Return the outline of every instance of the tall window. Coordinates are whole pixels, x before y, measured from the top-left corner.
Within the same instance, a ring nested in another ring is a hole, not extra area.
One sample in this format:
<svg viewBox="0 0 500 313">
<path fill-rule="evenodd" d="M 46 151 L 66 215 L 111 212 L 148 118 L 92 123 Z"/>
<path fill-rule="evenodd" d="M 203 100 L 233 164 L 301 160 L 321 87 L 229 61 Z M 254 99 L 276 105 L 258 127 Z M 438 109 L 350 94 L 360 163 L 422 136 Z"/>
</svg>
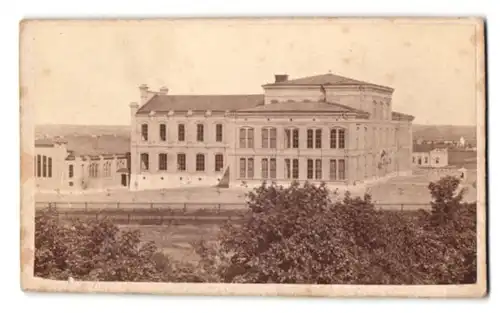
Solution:
<svg viewBox="0 0 500 313">
<path fill-rule="evenodd" d="M 242 179 L 246 178 L 251 179 L 254 177 L 254 159 L 252 158 L 240 158 L 240 178 Z"/>
<path fill-rule="evenodd" d="M 167 154 L 165 153 L 160 153 L 159 156 L 158 161 L 159 159 L 158 169 L 161 171 L 166 171 L 167 169 L 167 163 L 168 159 L 167 158 Z"/>
<path fill-rule="evenodd" d="M 47 157 L 45 156 L 43 156 L 43 177 L 46 177 L 47 175 Z"/>
<path fill-rule="evenodd" d="M 307 148 L 313 148 L 314 136 L 314 131 L 312 129 L 308 129 L 307 132 Z"/>
<path fill-rule="evenodd" d="M 345 147 L 345 129 L 341 128 L 334 128 L 330 130 L 330 148 L 335 149 L 344 149 Z"/>
<path fill-rule="evenodd" d="M 149 155 L 146 153 L 141 153 L 140 157 L 141 161 L 141 170 L 144 171 L 148 171 L 149 169 Z"/>
<path fill-rule="evenodd" d="M 185 140 L 185 125 L 183 124 L 178 124 L 178 141 L 180 142 L 184 142 Z"/>
<path fill-rule="evenodd" d="M 184 153 L 180 153 L 178 154 L 177 155 L 177 170 L 180 171 L 186 171 L 186 155 Z"/>
<path fill-rule="evenodd" d="M 262 171 L 261 175 L 262 179 L 268 179 L 269 177 L 268 178 L 269 171 L 268 160 L 267 158 L 263 158 L 261 161 L 261 171 Z"/>
<path fill-rule="evenodd" d="M 196 171 L 205 171 L 205 155 L 203 154 L 197 154 L 196 157 Z"/>
<path fill-rule="evenodd" d="M 222 170 L 224 165 L 223 156 L 223 154 L 216 154 L 215 157 L 215 171 L 218 172 Z"/>
<path fill-rule="evenodd" d="M 52 158 L 50 157 L 48 157 L 48 177 L 52 177 Z"/>
<path fill-rule="evenodd" d="M 307 179 L 313 179 L 314 167 L 314 161 L 312 159 L 308 159 L 307 162 Z"/>
<path fill-rule="evenodd" d="M 299 177 L 299 160 L 297 159 L 293 159 L 292 162 L 292 178 L 294 179 L 298 179 Z"/>
<path fill-rule="evenodd" d="M 108 177 L 111 176 L 111 163 L 110 161 L 106 161 L 103 166 L 103 175 L 104 177 Z"/>
<path fill-rule="evenodd" d="M 435 162 L 437 164 L 439 164 L 440 158 L 438 157 L 436 157 Z"/>
<path fill-rule="evenodd" d="M 70 164 L 72 165 L 69 165 L 68 170 L 68 174 L 69 178 L 73 178 L 74 176 L 74 165 Z"/>
<path fill-rule="evenodd" d="M 166 124 L 160 124 L 160 128 L 159 133 L 161 142 L 162 141 L 166 141 Z"/>
<path fill-rule="evenodd" d="M 197 141 L 199 142 L 203 142 L 204 140 L 204 125 L 202 124 L 197 124 Z"/>
<path fill-rule="evenodd" d="M 315 162 L 315 179 L 317 180 L 321 180 L 322 178 L 322 160 L 320 159 L 316 159 Z"/>
<path fill-rule="evenodd" d="M 315 148 L 320 149 L 322 146 L 322 130 L 320 129 L 316 129 L 315 134 Z"/>
<path fill-rule="evenodd" d="M 330 180 L 332 181 L 336 181 L 337 179 L 337 160 L 333 159 L 331 159 L 330 162 Z"/>
<path fill-rule="evenodd" d="M 254 148 L 254 128 L 244 127 L 240 129 L 239 138 L 240 144 L 240 148 Z"/>
<path fill-rule="evenodd" d="M 295 128 L 291 128 L 289 129 L 285 129 L 285 147 L 288 148 L 298 148 L 299 146 L 299 130 Z"/>
<path fill-rule="evenodd" d="M 148 125 L 146 124 L 142 124 L 141 127 L 141 136 L 143 141 L 147 141 L 148 139 Z"/>
<path fill-rule="evenodd" d="M 41 155 L 37 155 L 37 177 L 41 177 L 41 172 L 42 168 L 41 163 Z"/>
<path fill-rule="evenodd" d="M 343 159 L 339 159 L 338 162 L 339 167 L 338 176 L 339 180 L 345 180 L 346 174 L 345 160 Z"/>
<path fill-rule="evenodd" d="M 216 142 L 222 142 L 223 140 L 223 125 L 221 124 L 216 124 Z"/>
</svg>

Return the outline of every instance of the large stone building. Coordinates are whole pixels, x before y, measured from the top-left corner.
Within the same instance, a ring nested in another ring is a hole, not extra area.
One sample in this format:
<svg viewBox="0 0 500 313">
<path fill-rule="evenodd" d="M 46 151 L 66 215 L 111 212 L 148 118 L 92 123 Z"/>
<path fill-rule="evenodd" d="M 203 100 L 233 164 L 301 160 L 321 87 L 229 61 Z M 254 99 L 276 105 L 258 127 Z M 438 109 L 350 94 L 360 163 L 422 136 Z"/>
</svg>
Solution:
<svg viewBox="0 0 500 313">
<path fill-rule="evenodd" d="M 329 74 L 296 79 L 288 79 L 288 75 L 276 75 L 273 83 L 263 85 L 263 94 L 247 95 L 171 95 L 166 87 L 154 92 L 145 85 L 140 86 L 140 103 L 131 103 L 131 167 L 130 186 L 132 190 L 153 189 L 200 185 L 247 186 L 256 185 L 264 181 L 288 184 L 293 181 L 325 182 L 335 186 L 347 186 L 380 179 L 393 175 L 411 173 L 412 141 L 412 116 L 392 111 L 392 88 Z"/>
</svg>

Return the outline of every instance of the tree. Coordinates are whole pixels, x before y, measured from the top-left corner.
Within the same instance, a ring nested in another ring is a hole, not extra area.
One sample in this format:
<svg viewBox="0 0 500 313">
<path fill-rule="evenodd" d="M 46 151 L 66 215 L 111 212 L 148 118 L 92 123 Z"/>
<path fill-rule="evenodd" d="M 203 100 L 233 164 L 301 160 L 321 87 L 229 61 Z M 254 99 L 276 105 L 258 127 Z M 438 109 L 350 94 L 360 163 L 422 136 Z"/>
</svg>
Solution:
<svg viewBox="0 0 500 313">
<path fill-rule="evenodd" d="M 432 219 L 431 223 L 434 225 L 442 225 L 452 221 L 458 220 L 456 215 L 461 206 L 461 204 L 465 191 L 465 189 L 458 190 L 460 183 L 460 179 L 453 176 L 447 176 L 442 178 L 438 181 L 429 183 L 428 189 L 429 189 L 432 199 L 431 203 L 432 211 Z"/>
</svg>

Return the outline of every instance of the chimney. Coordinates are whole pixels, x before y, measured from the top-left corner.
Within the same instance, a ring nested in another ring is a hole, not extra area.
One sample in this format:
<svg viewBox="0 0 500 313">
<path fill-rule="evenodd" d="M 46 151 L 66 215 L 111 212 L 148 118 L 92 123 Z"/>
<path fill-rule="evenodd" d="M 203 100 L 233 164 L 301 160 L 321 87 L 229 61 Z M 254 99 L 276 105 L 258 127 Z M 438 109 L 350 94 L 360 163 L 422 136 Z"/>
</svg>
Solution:
<svg viewBox="0 0 500 313">
<path fill-rule="evenodd" d="M 143 104 L 147 101 L 148 97 L 149 89 L 148 85 L 144 84 L 141 84 L 139 87 L 140 92 L 141 104 Z"/>
<path fill-rule="evenodd" d="M 275 77 L 275 83 L 279 83 L 284 82 L 288 80 L 288 75 L 286 74 L 276 74 Z"/>
<path fill-rule="evenodd" d="M 168 93 L 169 89 L 165 86 L 164 86 L 160 88 L 159 94 L 162 95 L 168 95 Z"/>
</svg>

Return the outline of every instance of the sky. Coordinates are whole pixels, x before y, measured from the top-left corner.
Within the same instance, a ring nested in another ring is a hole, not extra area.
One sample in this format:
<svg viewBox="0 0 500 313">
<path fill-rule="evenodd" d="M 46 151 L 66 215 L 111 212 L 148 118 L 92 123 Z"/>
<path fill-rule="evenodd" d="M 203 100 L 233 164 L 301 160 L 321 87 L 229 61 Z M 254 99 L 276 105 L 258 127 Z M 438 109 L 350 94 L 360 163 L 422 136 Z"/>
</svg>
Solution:
<svg viewBox="0 0 500 313">
<path fill-rule="evenodd" d="M 403 21 L 345 20 L 325 19 L 261 20 L 196 20 L 109 21 L 26 21 L 21 28 L 21 94 L 25 105 L 33 106 L 35 124 L 88 124 L 105 125 L 128 124 L 130 120 L 129 102 L 139 102 L 139 85 L 145 83 L 155 90 L 167 85 L 170 94 L 236 94 L 263 93 L 261 85 L 274 81 L 274 74 L 288 74 L 290 79 L 321 74 L 329 72 L 394 88 L 393 110 L 414 115 L 416 124 L 476 125 L 476 83 L 478 79 L 475 25 L 468 23 L 455 23 Z"/>
</svg>

